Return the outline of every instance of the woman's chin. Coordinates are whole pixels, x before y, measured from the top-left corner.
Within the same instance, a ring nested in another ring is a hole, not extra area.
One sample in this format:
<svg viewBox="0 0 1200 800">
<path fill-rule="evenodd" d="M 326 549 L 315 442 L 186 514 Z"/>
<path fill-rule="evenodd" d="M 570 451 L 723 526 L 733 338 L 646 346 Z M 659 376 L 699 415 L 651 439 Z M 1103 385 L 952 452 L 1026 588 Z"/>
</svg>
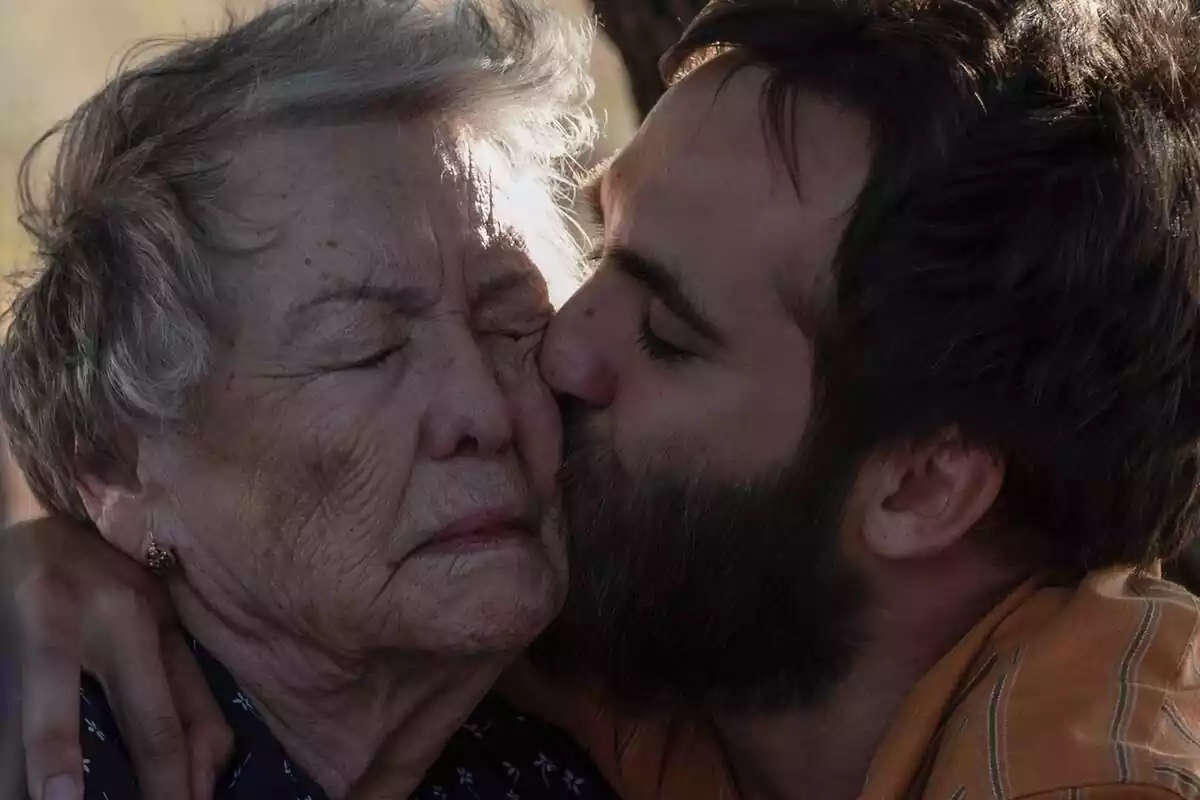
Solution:
<svg viewBox="0 0 1200 800">
<path fill-rule="evenodd" d="M 403 606 L 395 609 L 400 647 L 426 652 L 462 655 L 516 653 L 526 648 L 549 624 L 561 608 L 566 593 L 566 575 L 539 545 L 517 548 L 498 548 L 449 556 L 441 569 L 428 569 L 435 564 L 407 565 L 395 577 Z"/>
</svg>

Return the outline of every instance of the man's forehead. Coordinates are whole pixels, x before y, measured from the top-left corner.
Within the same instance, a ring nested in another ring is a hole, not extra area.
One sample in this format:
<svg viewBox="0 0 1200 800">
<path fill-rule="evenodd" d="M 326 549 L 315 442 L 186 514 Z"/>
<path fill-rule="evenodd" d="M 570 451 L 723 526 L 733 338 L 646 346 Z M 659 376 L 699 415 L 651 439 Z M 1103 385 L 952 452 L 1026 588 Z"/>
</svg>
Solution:
<svg viewBox="0 0 1200 800">
<path fill-rule="evenodd" d="M 787 95 L 788 103 L 778 116 L 785 130 L 775 131 L 768 101 L 769 73 L 757 67 L 741 67 L 725 59 L 718 59 L 700 68 L 669 89 L 628 147 L 613 161 L 609 173 L 625 179 L 625 184 L 636 183 L 645 174 L 662 176 L 681 184 L 687 181 L 700 197 L 724 198 L 726 189 L 739 189 L 775 204 L 784 203 L 786 193 L 796 194 L 814 212 L 833 216 L 851 207 L 865 182 L 872 150 L 870 123 L 864 114 L 803 87 Z M 798 170 L 794 186 L 787 171 L 787 156 L 794 156 Z M 732 184 L 728 179 L 733 172 L 744 179 Z"/>
<path fill-rule="evenodd" d="M 590 196 L 601 202 L 610 237 L 675 267 L 682 281 L 716 297 L 733 301 L 760 286 L 795 306 L 796 299 L 822 294 L 840 237 L 869 171 L 871 150 L 866 119 L 809 93 L 796 96 L 793 132 L 800 190 L 793 184 L 777 142 L 770 138 L 762 115 L 763 73 L 752 70 L 730 74 L 726 68 L 707 65 L 671 89 L 629 146 L 591 183 Z"/>
</svg>

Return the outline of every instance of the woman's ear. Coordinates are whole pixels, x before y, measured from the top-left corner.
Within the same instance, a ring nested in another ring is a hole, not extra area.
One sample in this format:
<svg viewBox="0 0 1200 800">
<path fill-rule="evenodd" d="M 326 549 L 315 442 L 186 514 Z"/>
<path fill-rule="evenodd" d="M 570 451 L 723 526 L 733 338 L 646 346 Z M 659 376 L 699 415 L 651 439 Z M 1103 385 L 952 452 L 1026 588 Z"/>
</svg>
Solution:
<svg viewBox="0 0 1200 800">
<path fill-rule="evenodd" d="M 891 559 L 919 558 L 937 554 L 958 542 L 979 522 L 994 504 L 1002 486 L 1005 472 L 1003 462 L 987 450 L 965 444 L 958 434 L 943 435 L 931 443 L 894 452 L 872 464 L 874 489 L 863 519 L 862 537 L 868 549 L 881 557 Z"/>
<path fill-rule="evenodd" d="M 138 449 L 136 440 L 131 438 L 122 440 L 119 454 L 95 456 L 85 459 L 83 473 L 78 481 L 77 490 L 93 523 L 108 542 L 135 560 L 142 561 L 149 534 L 145 492 L 137 470 Z"/>
</svg>

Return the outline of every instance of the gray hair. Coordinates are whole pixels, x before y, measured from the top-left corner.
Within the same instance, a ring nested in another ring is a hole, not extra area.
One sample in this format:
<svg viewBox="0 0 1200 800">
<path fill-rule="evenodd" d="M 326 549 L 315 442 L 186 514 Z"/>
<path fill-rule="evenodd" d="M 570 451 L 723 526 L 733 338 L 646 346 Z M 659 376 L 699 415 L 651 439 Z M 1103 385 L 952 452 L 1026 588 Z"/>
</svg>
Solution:
<svg viewBox="0 0 1200 800">
<path fill-rule="evenodd" d="M 560 201 L 569 185 L 564 168 L 593 141 L 594 127 L 584 105 L 591 89 L 585 66 L 592 31 L 518 0 L 290 0 L 207 37 L 168 42 L 171 49 L 139 66 L 125 66 L 103 89 L 36 143 L 20 168 L 22 223 L 37 243 L 40 273 L 16 298 L 0 358 L 0 407 L 11 448 L 39 499 L 53 511 L 87 520 L 77 486 L 82 473 L 101 465 L 121 464 L 121 437 L 135 425 L 175 425 L 187 419 L 196 386 L 208 375 L 216 345 L 216 290 L 204 254 L 221 245 L 204 212 L 221 181 L 218 144 L 250 126 L 298 126 L 384 118 L 445 120 L 491 146 Z M 35 201 L 32 186 L 34 155 L 56 136 L 62 138 L 44 201 Z M 565 246 L 571 238 L 550 201 L 545 228 Z M 124 63 L 145 53 L 143 44 Z"/>
</svg>

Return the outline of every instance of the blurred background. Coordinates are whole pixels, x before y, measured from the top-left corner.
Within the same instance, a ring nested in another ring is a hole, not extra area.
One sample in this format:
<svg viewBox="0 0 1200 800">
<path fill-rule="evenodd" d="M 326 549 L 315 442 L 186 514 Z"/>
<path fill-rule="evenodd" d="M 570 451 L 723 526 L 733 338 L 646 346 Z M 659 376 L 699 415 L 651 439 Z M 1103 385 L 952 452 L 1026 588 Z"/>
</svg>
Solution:
<svg viewBox="0 0 1200 800">
<path fill-rule="evenodd" d="M 67 114 L 111 77 L 122 52 L 143 37 L 208 32 L 221 22 L 226 9 L 243 13 L 261 6 L 265 0 L 0 0 L 0 99 L 0 271 L 28 265 L 28 243 L 17 222 L 15 210 L 15 175 L 20 159 L 38 135 Z M 599 14 L 607 33 L 600 39 L 592 62 L 597 88 L 594 104 L 604 124 L 604 136 L 595 157 L 604 158 L 629 137 L 643 113 L 662 92 L 655 62 L 704 2 L 695 0 L 547 0 L 552 5 L 571 15 Z"/>
</svg>

